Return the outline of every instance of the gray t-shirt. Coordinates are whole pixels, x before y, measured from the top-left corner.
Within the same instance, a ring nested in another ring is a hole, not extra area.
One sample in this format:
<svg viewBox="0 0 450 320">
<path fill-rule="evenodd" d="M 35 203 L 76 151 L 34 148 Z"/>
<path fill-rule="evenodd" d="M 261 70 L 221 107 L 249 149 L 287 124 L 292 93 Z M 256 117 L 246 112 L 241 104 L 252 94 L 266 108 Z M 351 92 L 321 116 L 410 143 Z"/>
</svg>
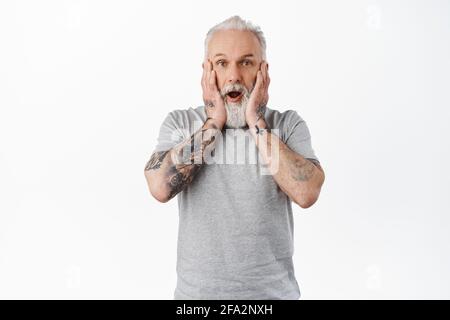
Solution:
<svg viewBox="0 0 450 320">
<path fill-rule="evenodd" d="M 293 245 L 293 218 L 291 200 L 278 186 L 272 176 L 263 171 L 260 162 L 252 160 L 251 154 L 258 153 L 253 139 L 245 129 L 228 130 L 224 128 L 221 139 L 217 139 L 214 154 L 215 162 L 210 161 L 201 168 L 190 185 L 178 194 L 179 220 L 177 258 L 177 286 L 174 293 L 174 299 L 208 299 L 212 300 L 231 299 L 298 299 L 301 295 L 295 276 L 292 258 L 294 250 Z M 264 116 L 270 128 L 277 129 L 278 137 L 294 151 L 307 158 L 318 160 L 312 148 L 310 133 L 305 121 L 293 109 L 282 112 L 267 108 Z M 167 150 L 189 137 L 201 127 L 206 119 L 204 105 L 199 107 L 169 112 L 160 129 L 156 151 Z M 242 150 L 247 150 L 242 162 Z"/>
</svg>

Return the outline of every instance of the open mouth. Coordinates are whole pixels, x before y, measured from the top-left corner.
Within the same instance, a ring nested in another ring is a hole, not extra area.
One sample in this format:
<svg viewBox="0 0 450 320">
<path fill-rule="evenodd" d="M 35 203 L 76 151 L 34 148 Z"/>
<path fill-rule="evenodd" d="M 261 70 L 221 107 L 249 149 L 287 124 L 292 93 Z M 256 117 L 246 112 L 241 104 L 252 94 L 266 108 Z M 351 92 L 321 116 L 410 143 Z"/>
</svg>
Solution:
<svg viewBox="0 0 450 320">
<path fill-rule="evenodd" d="M 237 91 L 231 91 L 226 95 L 233 101 L 238 100 L 240 97 L 242 93 L 243 92 Z"/>
</svg>

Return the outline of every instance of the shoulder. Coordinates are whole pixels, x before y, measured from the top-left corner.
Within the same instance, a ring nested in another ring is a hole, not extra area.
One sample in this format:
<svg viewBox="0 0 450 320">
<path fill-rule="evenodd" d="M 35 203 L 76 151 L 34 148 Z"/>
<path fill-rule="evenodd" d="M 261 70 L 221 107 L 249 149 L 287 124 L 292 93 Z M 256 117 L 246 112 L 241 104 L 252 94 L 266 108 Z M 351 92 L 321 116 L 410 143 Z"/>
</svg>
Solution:
<svg viewBox="0 0 450 320">
<path fill-rule="evenodd" d="M 294 128 L 301 124 L 305 124 L 305 121 L 299 114 L 296 110 L 290 109 L 284 111 L 280 111 L 275 109 L 270 109 L 268 108 L 265 115 L 266 121 L 270 127 L 275 129 L 279 129 L 282 134 L 289 134 Z"/>
<path fill-rule="evenodd" d="M 284 111 L 279 111 L 281 110 L 267 108 L 266 112 L 265 117 L 267 123 L 270 127 L 279 131 L 279 136 L 283 142 L 296 130 L 300 127 L 306 126 L 306 123 L 296 110 L 292 109 L 288 109 Z"/>
<path fill-rule="evenodd" d="M 194 107 L 175 109 L 168 112 L 165 121 L 170 123 L 174 127 L 181 130 L 186 131 L 187 136 L 188 135 L 194 132 L 199 128 L 200 128 L 206 119 L 206 114 L 203 106 L 198 106 L 193 108 Z"/>
<path fill-rule="evenodd" d="M 175 109 L 173 110 L 168 112 L 168 116 L 169 116 L 179 121 L 190 120 L 200 120 L 205 117 L 205 113 L 204 106 L 200 106 L 193 108 L 191 107 L 187 108 Z"/>
<path fill-rule="evenodd" d="M 293 125 L 300 122 L 304 122 L 304 120 L 299 114 L 296 110 L 290 109 L 283 111 L 279 111 L 281 110 L 267 108 L 265 116 L 267 121 L 271 123 L 273 128 L 279 128 L 288 126 Z"/>
</svg>

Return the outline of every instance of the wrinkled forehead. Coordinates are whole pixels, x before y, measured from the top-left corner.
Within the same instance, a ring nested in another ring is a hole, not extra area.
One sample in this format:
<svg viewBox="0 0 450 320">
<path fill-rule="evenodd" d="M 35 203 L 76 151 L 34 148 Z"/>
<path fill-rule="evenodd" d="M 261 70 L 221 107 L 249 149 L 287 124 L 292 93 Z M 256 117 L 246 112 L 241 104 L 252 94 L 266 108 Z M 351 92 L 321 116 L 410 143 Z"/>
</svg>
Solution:
<svg viewBox="0 0 450 320">
<path fill-rule="evenodd" d="M 238 59 L 244 55 L 253 54 L 256 59 L 261 59 L 261 46 L 256 36 L 251 31 L 239 30 L 219 30 L 214 33 L 209 41 L 208 50 L 208 57 L 211 59 L 218 54 L 224 54 L 229 59 Z"/>
</svg>

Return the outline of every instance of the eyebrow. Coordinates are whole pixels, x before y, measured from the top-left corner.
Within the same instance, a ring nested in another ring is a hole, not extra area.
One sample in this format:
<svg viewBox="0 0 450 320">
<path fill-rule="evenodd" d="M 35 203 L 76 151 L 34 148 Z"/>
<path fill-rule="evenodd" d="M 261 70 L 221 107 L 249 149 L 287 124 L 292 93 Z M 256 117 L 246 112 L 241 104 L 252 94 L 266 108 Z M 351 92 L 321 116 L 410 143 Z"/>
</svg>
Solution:
<svg viewBox="0 0 450 320">
<path fill-rule="evenodd" d="M 250 57 L 254 57 L 254 55 L 252 54 L 246 54 L 242 56 L 238 59 L 241 59 Z M 226 56 L 225 54 L 221 53 L 216 53 L 218 54 L 214 55 L 214 58 L 218 56 Z"/>
</svg>

